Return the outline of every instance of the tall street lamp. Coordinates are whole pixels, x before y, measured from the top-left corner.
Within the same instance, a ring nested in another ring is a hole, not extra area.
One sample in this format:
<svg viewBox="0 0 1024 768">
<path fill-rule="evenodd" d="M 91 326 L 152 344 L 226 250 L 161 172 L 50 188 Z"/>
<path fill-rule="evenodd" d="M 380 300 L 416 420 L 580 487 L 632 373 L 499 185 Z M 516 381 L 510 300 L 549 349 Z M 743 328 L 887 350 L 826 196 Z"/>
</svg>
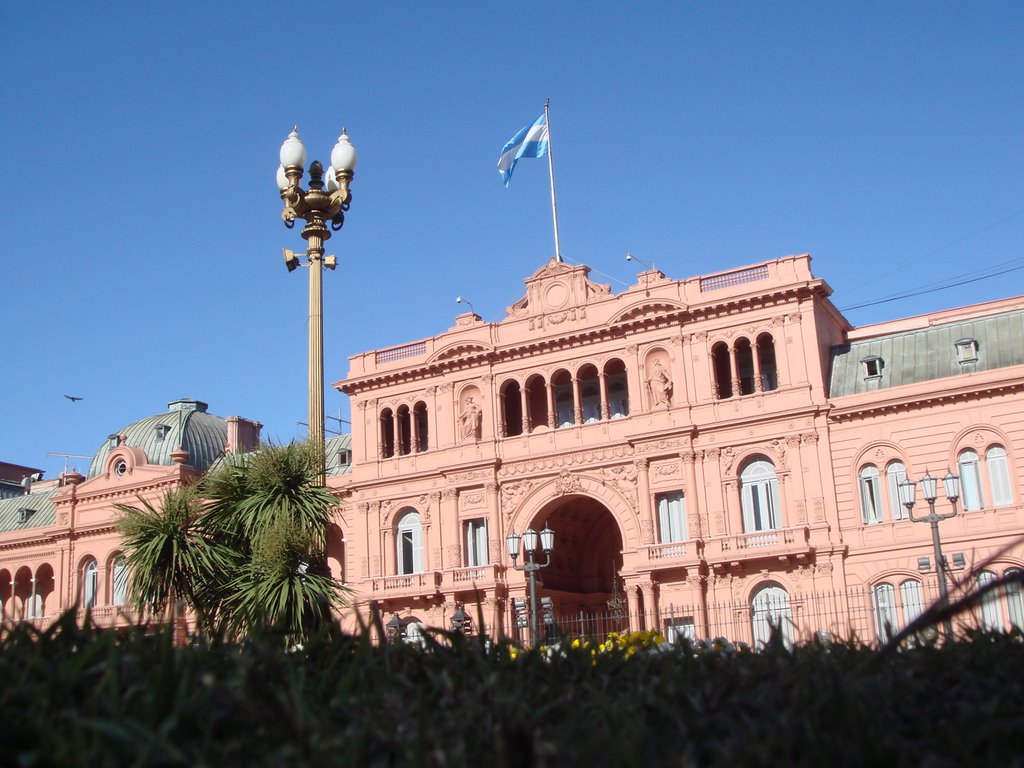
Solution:
<svg viewBox="0 0 1024 768">
<path fill-rule="evenodd" d="M 317 485 L 324 486 L 326 481 L 324 432 L 322 267 L 334 270 L 336 263 L 335 256 L 324 256 L 324 242 L 331 237 L 331 231 L 340 231 L 352 197 L 349 188 L 356 165 L 356 153 L 344 128 L 331 154 L 331 166 L 325 172 L 319 160 L 310 163 L 308 191 L 300 187 L 306 159 L 306 150 L 295 127 L 281 146 L 277 182 L 284 205 L 282 215 L 285 226 L 290 229 L 294 227 L 296 218 L 302 218 L 306 223 L 300 235 L 308 243 L 305 254 L 309 270 L 309 319 L 308 418 L 309 440 L 317 454 Z M 285 264 L 290 272 L 300 265 L 299 255 L 284 249 Z"/>
<path fill-rule="evenodd" d="M 956 505 L 960 495 L 960 478 L 949 470 L 943 478 L 944 490 L 951 507 L 948 513 L 937 513 L 935 504 L 937 496 L 937 480 L 927 472 L 921 480 L 922 495 L 929 506 L 929 514 L 919 517 L 915 516 L 913 511 L 917 483 L 907 477 L 898 484 L 900 498 L 912 522 L 930 522 L 940 595 L 943 606 L 948 605 L 948 590 L 946 580 L 946 562 L 942 552 L 938 524 L 940 520 L 948 519 L 956 515 L 957 511 Z M 952 620 L 947 617 L 943 623 L 947 639 L 952 639 L 953 633 Z"/>
<path fill-rule="evenodd" d="M 536 592 L 536 572 L 550 565 L 554 539 L 554 532 L 547 525 L 539 534 L 531 528 L 526 530 L 520 537 L 513 529 L 506 538 L 507 550 L 512 560 L 513 568 L 520 571 L 525 571 L 529 577 L 530 606 L 531 616 L 531 638 L 534 648 L 539 644 L 539 623 L 538 619 L 539 609 Z M 536 557 L 538 538 L 546 559 L 544 563 L 537 562 Z M 521 567 L 515 562 L 520 553 L 520 541 L 525 555 L 525 561 Z"/>
</svg>

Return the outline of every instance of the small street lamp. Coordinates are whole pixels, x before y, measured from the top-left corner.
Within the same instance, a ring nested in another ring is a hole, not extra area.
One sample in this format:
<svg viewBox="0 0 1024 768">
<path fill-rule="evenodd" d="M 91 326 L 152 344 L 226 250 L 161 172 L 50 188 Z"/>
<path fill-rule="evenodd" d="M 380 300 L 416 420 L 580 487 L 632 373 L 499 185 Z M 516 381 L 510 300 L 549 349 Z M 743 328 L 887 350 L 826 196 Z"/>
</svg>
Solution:
<svg viewBox="0 0 1024 768">
<path fill-rule="evenodd" d="M 335 269 L 335 256 L 324 256 L 324 242 L 331 237 L 331 231 L 340 231 L 352 197 L 349 188 L 356 166 L 356 153 L 344 128 L 331 154 L 331 166 L 325 172 L 319 160 L 310 163 L 308 191 L 300 187 L 306 159 L 306 150 L 295 127 L 281 146 L 277 181 L 283 203 L 282 217 L 286 228 L 293 228 L 298 217 L 306 222 L 300 236 L 307 241 L 306 258 L 309 269 L 309 322 L 308 417 L 309 439 L 318 455 L 317 485 L 324 486 L 326 481 L 324 432 L 322 268 Z M 284 259 L 289 273 L 300 265 L 299 256 L 285 248 Z"/>
<path fill-rule="evenodd" d="M 470 616 L 464 609 L 464 603 L 457 603 L 456 610 L 452 615 L 450 620 L 452 632 L 468 636 L 472 634 L 472 620 Z"/>
<path fill-rule="evenodd" d="M 957 502 L 960 496 L 960 477 L 948 471 L 943 478 L 944 490 L 947 498 L 951 505 L 951 510 L 946 513 L 936 512 L 937 480 L 927 472 L 920 482 L 923 496 L 929 506 L 929 514 L 917 518 L 913 512 L 917 483 L 907 477 L 898 484 L 900 500 L 907 510 L 910 518 L 913 522 L 930 522 L 940 596 L 943 606 L 948 605 L 948 590 L 946 580 L 947 567 L 941 547 L 941 541 L 938 526 L 940 520 L 952 518 L 957 512 Z M 947 639 L 952 639 L 953 633 L 952 621 L 949 617 L 943 622 Z"/>
<path fill-rule="evenodd" d="M 394 613 L 385 626 L 388 640 L 392 642 L 397 642 L 401 640 L 402 636 L 402 623 L 398 613 Z"/>
<path fill-rule="evenodd" d="M 534 648 L 539 644 L 539 623 L 538 619 L 539 609 L 536 592 L 536 572 L 550 565 L 554 539 L 554 531 L 547 526 L 539 534 L 531 528 L 526 530 L 521 536 L 513 531 L 509 533 L 506 539 L 507 550 L 512 560 L 513 568 L 527 573 L 529 577 L 530 607 L 531 615 L 531 638 Z M 536 553 L 538 538 L 546 559 L 544 563 L 537 562 Z M 521 567 L 515 562 L 520 553 L 520 542 L 525 555 L 525 561 Z"/>
</svg>

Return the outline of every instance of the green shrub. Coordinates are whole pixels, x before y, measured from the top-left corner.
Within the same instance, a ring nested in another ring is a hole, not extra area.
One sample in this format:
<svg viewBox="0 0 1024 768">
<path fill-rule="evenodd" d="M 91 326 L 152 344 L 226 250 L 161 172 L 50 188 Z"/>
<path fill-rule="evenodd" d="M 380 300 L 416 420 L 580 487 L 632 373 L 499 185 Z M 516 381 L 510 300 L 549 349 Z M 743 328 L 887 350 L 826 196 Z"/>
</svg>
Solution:
<svg viewBox="0 0 1024 768">
<path fill-rule="evenodd" d="M 883 654 L 857 644 L 807 645 L 788 650 L 778 641 L 759 653 L 729 647 L 652 649 L 649 642 L 635 639 L 598 654 L 587 646 L 511 652 L 509 646 L 455 636 L 428 637 L 426 647 L 373 644 L 369 633 L 350 637 L 330 628 L 294 652 L 282 652 L 281 637 L 257 634 L 241 644 L 219 642 L 175 648 L 167 631 L 139 628 L 122 633 L 77 626 L 71 613 L 43 633 L 25 625 L 8 627 L 0 640 L 0 742 L 7 765 L 170 766 L 551 766 L 920 765 L 1024 765 L 1024 645 L 1018 635 L 975 634 L 959 642 Z"/>
</svg>

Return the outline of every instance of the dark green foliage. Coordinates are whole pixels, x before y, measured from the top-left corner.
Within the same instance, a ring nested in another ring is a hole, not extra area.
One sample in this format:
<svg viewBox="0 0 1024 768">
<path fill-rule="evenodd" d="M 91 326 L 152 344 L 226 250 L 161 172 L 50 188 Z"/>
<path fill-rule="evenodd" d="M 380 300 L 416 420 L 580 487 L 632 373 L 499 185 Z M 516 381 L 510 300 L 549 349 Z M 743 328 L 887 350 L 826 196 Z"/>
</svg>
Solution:
<svg viewBox="0 0 1024 768">
<path fill-rule="evenodd" d="M 264 446 L 256 453 L 229 457 L 197 487 L 170 489 L 157 507 L 142 499 L 139 507 L 119 505 L 121 531 L 127 556 L 131 599 L 138 608 L 161 608 L 181 599 L 197 614 L 200 629 L 207 634 L 224 633 L 237 637 L 266 627 L 275 630 L 285 643 L 300 642 L 342 607 L 345 588 L 331 579 L 325 561 L 325 535 L 336 500 L 325 488 L 312 485 L 317 472 L 313 448 L 302 443 L 282 446 Z"/>
<path fill-rule="evenodd" d="M 460 637 L 429 639 L 427 650 L 404 645 L 382 647 L 329 629 L 313 637 L 301 651 L 282 652 L 279 638 L 255 635 L 245 643 L 173 647 L 166 631 L 117 633 L 76 627 L 71 613 L 44 634 L 24 625 L 6 631 L 0 643 L 0 734 L 5 764 L 27 766 L 494 766 L 607 766 L 890 765 L 939 766 L 1024 765 L 1024 644 L 1019 636 L 977 634 L 959 642 L 884 654 L 856 644 L 810 645 L 789 651 L 779 643 L 762 652 L 669 650 L 591 655 L 589 649 L 519 653 Z"/>
</svg>

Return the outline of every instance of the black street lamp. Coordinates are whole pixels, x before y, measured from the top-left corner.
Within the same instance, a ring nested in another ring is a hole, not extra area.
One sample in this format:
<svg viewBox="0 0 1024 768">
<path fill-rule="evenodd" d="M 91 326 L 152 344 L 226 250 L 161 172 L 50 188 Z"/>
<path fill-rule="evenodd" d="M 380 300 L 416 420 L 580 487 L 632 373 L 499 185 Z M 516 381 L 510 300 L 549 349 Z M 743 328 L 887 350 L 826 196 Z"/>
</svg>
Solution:
<svg viewBox="0 0 1024 768">
<path fill-rule="evenodd" d="M 454 633 L 462 634 L 467 636 L 472 635 L 472 619 L 469 614 L 465 611 L 463 603 L 457 603 L 456 610 L 450 618 L 451 630 Z"/>
<path fill-rule="evenodd" d="M 900 499 L 912 521 L 930 523 L 940 596 L 943 606 L 948 605 L 948 589 L 946 579 L 947 567 L 941 547 L 941 541 L 938 526 L 940 520 L 952 518 L 957 512 L 957 502 L 960 496 L 960 478 L 949 470 L 943 479 L 945 493 L 952 509 L 946 513 L 937 513 L 935 504 L 937 496 L 937 480 L 927 472 L 921 479 L 922 496 L 929 505 L 929 514 L 919 517 L 915 516 L 913 511 L 917 483 L 907 477 L 898 484 Z M 943 623 L 947 640 L 952 639 L 953 635 L 952 620 L 947 617 Z"/>
<path fill-rule="evenodd" d="M 512 561 L 513 568 L 527 573 L 529 577 L 530 606 L 531 616 L 531 638 L 534 648 L 539 644 L 539 623 L 538 619 L 539 609 L 536 592 L 536 572 L 550 565 L 554 539 L 554 531 L 547 526 L 539 534 L 531 528 L 526 530 L 521 536 L 513 531 L 509 533 L 506 539 L 507 549 Z M 538 538 L 546 559 L 544 563 L 537 562 L 536 553 Z M 515 562 L 520 553 L 520 541 L 525 555 L 525 561 L 521 567 Z"/>
</svg>

